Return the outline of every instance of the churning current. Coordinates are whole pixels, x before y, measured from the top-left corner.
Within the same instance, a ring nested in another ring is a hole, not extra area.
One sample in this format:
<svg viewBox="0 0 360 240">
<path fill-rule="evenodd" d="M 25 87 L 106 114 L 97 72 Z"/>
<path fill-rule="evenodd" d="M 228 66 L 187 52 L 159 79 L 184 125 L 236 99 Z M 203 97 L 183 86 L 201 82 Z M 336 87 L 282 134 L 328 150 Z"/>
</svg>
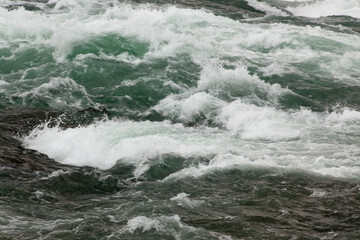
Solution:
<svg viewBox="0 0 360 240">
<path fill-rule="evenodd" d="M 360 233 L 360 2 L 356 0 L 183 0 L 135 1 L 95 0 L 43 0 L 25 1 L 3 0 L 0 4 L 0 239 L 307 239 L 359 239 Z"/>
</svg>

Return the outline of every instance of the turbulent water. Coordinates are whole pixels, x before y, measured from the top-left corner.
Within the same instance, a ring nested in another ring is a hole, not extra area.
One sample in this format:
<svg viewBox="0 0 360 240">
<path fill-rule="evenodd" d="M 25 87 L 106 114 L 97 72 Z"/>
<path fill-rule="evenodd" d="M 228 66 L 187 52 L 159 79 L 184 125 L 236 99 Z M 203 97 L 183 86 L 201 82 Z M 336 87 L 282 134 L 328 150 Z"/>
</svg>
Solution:
<svg viewBox="0 0 360 240">
<path fill-rule="evenodd" d="M 360 0 L 159 0 L 155 1 L 61 0 L 38 0 L 26 1 L 2 0 L 0 7 L 0 239 L 310 239 L 360 239 Z"/>
</svg>

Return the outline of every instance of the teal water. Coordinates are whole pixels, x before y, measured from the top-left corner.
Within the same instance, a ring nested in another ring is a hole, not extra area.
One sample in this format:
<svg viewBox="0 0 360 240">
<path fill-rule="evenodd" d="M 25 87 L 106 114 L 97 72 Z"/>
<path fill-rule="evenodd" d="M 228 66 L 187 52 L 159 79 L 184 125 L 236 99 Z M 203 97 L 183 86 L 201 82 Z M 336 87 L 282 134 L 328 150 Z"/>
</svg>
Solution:
<svg viewBox="0 0 360 240">
<path fill-rule="evenodd" d="M 113 1 L 52 0 L 46 1 L 4 1 L 0 3 L 0 173 L 0 239 L 359 239 L 360 194 L 360 3 L 355 0 L 337 2 L 328 0 L 276 1 Z M 30 162 L 18 167 L 23 158 Z M 46 163 L 47 170 L 36 165 Z"/>
</svg>

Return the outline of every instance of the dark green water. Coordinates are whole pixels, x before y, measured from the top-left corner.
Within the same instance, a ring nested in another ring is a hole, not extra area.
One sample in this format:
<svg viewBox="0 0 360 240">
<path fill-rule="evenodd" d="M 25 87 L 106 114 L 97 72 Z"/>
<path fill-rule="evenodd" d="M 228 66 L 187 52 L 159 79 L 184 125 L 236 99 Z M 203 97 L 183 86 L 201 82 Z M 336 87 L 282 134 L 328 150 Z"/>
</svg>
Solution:
<svg viewBox="0 0 360 240">
<path fill-rule="evenodd" d="M 328 0 L 304 1 L 247 0 L 227 1 L 109 1 L 62 0 L 58 1 L 0 1 L 0 239 L 356 239 L 360 238 L 360 4 L 357 0 L 338 2 Z"/>
</svg>

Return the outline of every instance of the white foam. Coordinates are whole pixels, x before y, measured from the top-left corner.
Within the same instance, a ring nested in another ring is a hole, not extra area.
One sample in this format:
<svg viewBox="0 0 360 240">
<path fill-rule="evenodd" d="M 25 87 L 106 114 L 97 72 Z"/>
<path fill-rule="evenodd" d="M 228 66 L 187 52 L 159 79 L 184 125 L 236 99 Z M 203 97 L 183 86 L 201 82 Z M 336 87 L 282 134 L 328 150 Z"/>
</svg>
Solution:
<svg viewBox="0 0 360 240">
<path fill-rule="evenodd" d="M 287 16 L 288 14 L 275 7 L 272 6 L 264 2 L 260 2 L 256 0 L 246 0 L 250 6 L 251 6 L 258 10 L 262 11 L 270 15 L 274 15 Z"/>
<path fill-rule="evenodd" d="M 83 54 L 79 54 L 76 56 L 76 60 L 82 61 L 88 59 L 96 59 L 109 60 L 113 61 L 129 63 L 135 65 L 137 65 L 142 62 L 142 60 L 132 55 L 127 52 L 122 53 L 117 55 L 109 55 L 102 52 L 98 55 L 96 55 L 92 53 Z"/>
<path fill-rule="evenodd" d="M 100 4 L 102 2 L 95 0 L 90 0 L 92 1 L 84 0 L 51 0 L 46 3 L 48 4 L 53 4 L 55 5 L 53 9 L 53 10 L 58 12 L 67 11 L 65 10 L 79 13 L 86 11 L 88 11 Z"/>
<path fill-rule="evenodd" d="M 290 90 L 281 88 L 280 84 L 272 84 L 266 83 L 262 80 L 256 75 L 250 75 L 248 71 L 245 67 L 237 64 L 235 69 L 225 69 L 218 66 L 214 66 L 208 65 L 203 67 L 198 84 L 198 89 L 203 91 L 205 90 L 210 91 L 214 94 L 223 93 L 230 93 L 235 90 L 237 91 L 236 94 L 237 97 L 242 96 L 248 96 L 258 92 L 262 94 L 267 95 L 268 100 L 272 100 L 281 95 L 288 93 L 292 93 Z"/>
<path fill-rule="evenodd" d="M 302 119 L 297 119 L 303 117 L 310 121 L 314 115 L 306 116 L 307 110 L 291 114 L 278 110 L 273 107 L 261 107 L 245 103 L 241 100 L 236 100 L 232 102 L 228 103 L 203 92 L 199 92 L 192 95 L 187 98 L 181 99 L 172 96 L 166 98 L 159 103 L 154 109 L 166 116 L 186 123 L 194 121 L 195 118 L 201 116 L 208 120 L 215 122 L 229 130 L 234 135 L 238 136 L 243 139 L 255 139 L 278 140 L 293 139 L 301 136 L 301 132 L 307 128 Z"/>
<path fill-rule="evenodd" d="M 278 84 L 270 84 L 265 82 L 255 75 L 250 75 L 247 69 L 240 65 L 233 69 L 228 69 L 218 66 L 214 66 L 210 65 L 203 66 L 197 88 L 189 90 L 177 95 L 169 95 L 158 103 L 153 109 L 165 116 L 186 123 L 192 122 L 198 118 L 204 118 L 208 120 L 221 122 L 226 125 L 228 121 L 225 116 L 221 120 L 219 116 L 221 111 L 225 111 L 225 108 L 230 108 L 229 103 L 221 98 L 237 99 L 241 97 L 251 102 L 273 104 L 277 104 L 278 98 L 286 94 L 294 94 L 290 90 L 283 88 Z M 253 107 L 258 113 L 263 110 L 254 106 Z M 235 102 L 230 104 L 231 106 L 235 105 Z M 274 115 L 278 114 L 275 109 Z M 248 112 L 249 108 L 243 110 Z M 241 101 L 237 101 L 239 104 Z M 258 94 L 261 98 L 257 96 Z"/>
<path fill-rule="evenodd" d="M 51 173 L 46 177 L 43 177 L 40 179 L 45 180 L 58 177 L 62 175 L 65 175 L 71 173 L 68 171 L 58 170 L 56 171 L 55 171 Z"/>
<path fill-rule="evenodd" d="M 10 84 L 8 82 L 1 80 L 0 81 L 0 86 L 6 85 Z"/>
<path fill-rule="evenodd" d="M 308 197 L 317 198 L 321 198 L 326 196 L 327 195 L 329 194 L 325 191 L 317 190 L 315 189 L 311 195 Z"/>
<path fill-rule="evenodd" d="M 241 156 L 237 157 L 231 154 L 225 154 L 223 155 L 218 155 L 207 164 L 199 164 L 199 165 L 183 169 L 166 177 L 163 181 L 165 181 L 182 178 L 194 177 L 196 178 L 212 172 L 221 170 L 228 169 L 236 168 L 240 166 L 252 165 L 253 167 L 257 165 L 257 166 L 261 166 L 262 164 L 258 162 L 253 162 L 249 159 Z"/>
<path fill-rule="evenodd" d="M 313 17 L 315 18 L 323 16 L 342 15 L 353 16 L 351 17 L 360 18 L 360 2 L 357 0 L 316 0 L 314 1 L 308 1 L 307 3 L 294 7 L 288 7 L 287 9 L 295 15 L 300 16 Z"/>
<path fill-rule="evenodd" d="M 285 112 L 269 107 L 260 107 L 238 101 L 234 101 L 223 108 L 216 119 L 227 128 L 223 129 L 202 127 L 196 128 L 185 127 L 180 124 L 171 124 L 167 122 L 138 122 L 115 120 L 98 122 L 89 126 L 63 130 L 58 127 L 49 128 L 45 125 L 34 130 L 27 136 L 23 140 L 25 147 L 37 150 L 62 163 L 82 166 L 86 165 L 106 169 L 111 168 L 119 161 L 136 166 L 133 175 L 139 177 L 148 170 L 153 161 L 157 161 L 160 156 L 169 154 L 186 158 L 193 157 L 202 157 L 209 158 L 216 156 L 208 163 L 199 163 L 195 161 L 193 167 L 185 168 L 167 178 L 190 177 L 198 177 L 213 171 L 241 166 L 266 167 L 293 169 L 299 169 L 316 173 L 338 177 L 353 178 L 359 178 L 359 161 L 360 147 L 357 141 L 360 120 L 356 111 L 345 110 L 342 112 L 326 114 L 322 113 L 314 113 L 306 109 L 293 112 Z M 352 144 L 347 143 L 351 140 Z"/>
<path fill-rule="evenodd" d="M 180 221 L 180 217 L 178 215 L 174 215 L 172 216 L 162 216 L 154 218 L 149 218 L 144 216 L 140 216 L 130 219 L 127 224 L 121 231 L 124 232 L 129 232 L 133 233 L 135 230 L 139 229 L 143 232 L 150 231 L 148 230 L 154 229 L 159 232 L 162 231 L 166 231 L 166 225 L 171 225 L 175 224 L 177 228 L 181 229 L 184 228 L 189 228 L 187 229 L 194 232 L 195 228 L 188 226 L 184 224 Z"/>
<path fill-rule="evenodd" d="M 341 112 L 334 111 L 327 116 L 327 121 L 331 122 L 338 123 L 355 122 L 359 122 L 360 120 L 360 112 L 348 108 L 344 108 Z"/>
<path fill-rule="evenodd" d="M 37 46 L 46 46 L 54 49 L 53 56 L 57 62 L 66 61 L 75 46 L 86 43 L 95 37 L 115 34 L 141 42 L 149 45 L 148 52 L 141 58 L 135 58 L 126 52 L 115 56 L 103 54 L 99 56 L 87 56 L 128 62 L 138 64 L 143 61 L 151 61 L 158 58 L 176 57 L 181 54 L 188 54 L 193 61 L 205 69 L 209 66 L 234 64 L 234 60 L 225 60 L 230 57 L 240 61 L 234 66 L 240 72 L 242 67 L 257 66 L 268 75 L 294 72 L 298 74 L 307 75 L 303 68 L 298 67 L 299 63 L 318 64 L 322 74 L 328 74 L 336 80 L 360 84 L 356 74 L 360 71 L 357 64 L 349 68 L 347 64 L 338 64 L 348 62 L 360 61 L 359 36 L 333 32 L 316 27 L 303 27 L 284 24 L 249 24 L 214 15 L 202 10 L 183 9 L 172 7 L 156 8 L 150 5 L 140 5 L 136 6 L 124 3 L 114 3 L 113 7 L 97 1 L 88 1 L 63 0 L 56 3 L 59 7 L 54 9 L 43 12 L 36 12 L 26 11 L 22 8 L 10 11 L 0 8 L 0 32 L 4 33 L 0 38 L 10 42 L 27 42 L 26 47 Z M 327 51 L 314 45 L 319 39 L 323 42 L 322 46 L 327 46 Z M 61 12 L 52 13 L 60 8 L 64 8 Z M 86 56 L 79 56 L 76 60 Z M 339 43 L 342 51 L 339 52 Z M 92 13 L 97 8 L 98 12 Z M 72 7 L 60 7 L 67 5 Z"/>
<path fill-rule="evenodd" d="M 17 94 L 12 95 L 11 97 L 18 97 L 23 98 L 23 101 L 34 101 L 38 99 L 41 101 L 46 101 L 47 104 L 52 107 L 72 107 L 81 108 L 93 105 L 93 103 L 90 98 L 84 86 L 80 85 L 70 78 L 53 78 L 48 82 L 43 84 L 28 91 Z"/>
<path fill-rule="evenodd" d="M 147 160 L 165 154 L 176 154 L 186 157 L 200 155 L 207 155 L 219 151 L 219 146 L 212 144 L 212 146 L 206 138 L 211 136 L 211 131 L 205 134 L 190 128 L 185 128 L 181 125 L 172 125 L 166 122 L 158 123 L 147 122 L 115 121 L 98 122 L 98 123 L 85 127 L 62 130 L 58 127 L 50 128 L 46 126 L 37 128 L 28 136 L 24 140 L 26 147 L 38 150 L 63 163 L 81 166 L 87 165 L 104 169 L 111 168 L 119 160 L 136 165 L 137 167 L 138 175 L 146 171 Z"/>
<path fill-rule="evenodd" d="M 327 167 L 321 169 L 315 170 L 313 171 L 315 172 L 324 175 L 328 175 L 341 178 L 350 178 L 359 179 L 360 166 L 355 166 L 345 166 Z"/>
<path fill-rule="evenodd" d="M 122 228 L 119 232 L 121 234 L 131 233 L 135 233 L 136 231 L 147 232 L 151 230 L 155 230 L 158 234 L 160 233 L 168 236 L 175 239 L 187 239 L 195 237 L 199 237 L 209 239 L 232 240 L 230 236 L 223 235 L 215 232 L 207 231 L 201 228 L 196 228 L 185 224 L 181 222 L 181 218 L 177 215 L 172 216 L 164 216 L 152 217 L 138 216 L 133 218 L 129 220 L 126 226 Z"/>
<path fill-rule="evenodd" d="M 292 118 L 292 116 L 283 112 L 274 109 L 269 107 L 259 107 L 242 103 L 241 101 L 237 100 L 222 109 L 222 111 L 218 117 L 218 120 L 225 125 L 227 129 L 231 130 L 234 134 L 241 134 L 242 139 L 264 139 L 271 140 L 292 139 L 300 136 L 301 132 L 305 127 L 304 125 Z"/>
<path fill-rule="evenodd" d="M 185 95 L 171 95 L 160 101 L 153 109 L 165 116 L 169 117 L 172 119 L 176 119 L 186 123 L 194 121 L 198 117 L 203 116 L 207 119 L 212 119 L 216 117 L 221 108 L 227 105 L 227 103 L 207 93 L 203 92 L 197 92 L 189 96 Z"/>
<path fill-rule="evenodd" d="M 196 166 L 185 168 L 164 178 L 162 181 L 170 181 L 189 177 L 196 178 L 218 171 L 233 169 L 264 168 L 270 168 L 285 169 L 295 171 L 301 170 L 302 171 L 311 172 L 323 175 L 328 175 L 334 177 L 360 179 L 359 169 L 360 171 L 358 160 L 353 161 L 350 163 L 345 159 L 336 159 L 326 158 L 322 156 L 316 159 L 317 158 L 310 154 L 306 156 L 299 156 L 285 154 L 281 156 L 262 155 L 258 154 L 257 156 L 245 157 L 240 155 L 226 154 L 219 154 L 207 164 L 200 164 Z M 319 158 L 322 160 L 319 162 Z"/>
<path fill-rule="evenodd" d="M 194 200 L 189 198 L 189 194 L 184 193 L 180 193 L 175 196 L 169 199 L 172 201 L 175 201 L 179 204 L 177 205 L 183 206 L 194 207 L 198 206 L 203 203 L 205 202 L 201 200 Z"/>
</svg>

